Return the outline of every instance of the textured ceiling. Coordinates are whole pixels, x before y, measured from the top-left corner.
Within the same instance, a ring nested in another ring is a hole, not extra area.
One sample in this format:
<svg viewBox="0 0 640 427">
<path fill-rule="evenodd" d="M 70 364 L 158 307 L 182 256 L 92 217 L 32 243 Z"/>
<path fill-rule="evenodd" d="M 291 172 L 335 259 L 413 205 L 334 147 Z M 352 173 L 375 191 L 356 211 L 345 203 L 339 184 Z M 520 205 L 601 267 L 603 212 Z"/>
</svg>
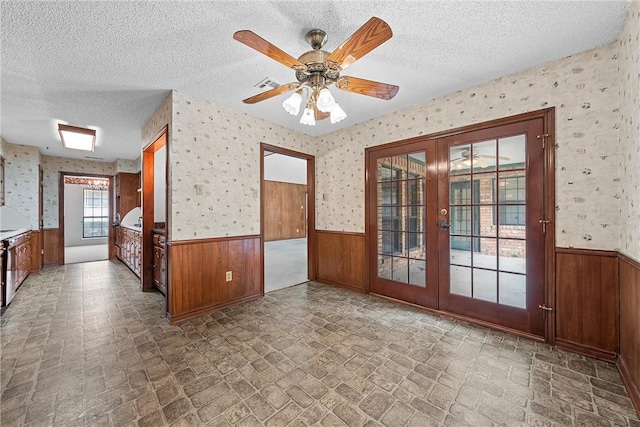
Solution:
<svg viewBox="0 0 640 427">
<path fill-rule="evenodd" d="M 43 155 L 83 158 L 88 155 L 111 161 L 117 158 L 137 158 L 140 154 L 140 130 L 171 88 L 308 134 L 317 136 L 565 56 L 614 42 L 628 10 L 628 1 L 380 1 L 172 1 L 30 2 L 3 0 L 1 4 L 1 135 L 10 143 L 40 146 Z M 294 72 L 231 38 L 235 31 L 248 28 L 296 58 L 310 48 L 303 37 L 311 28 L 322 28 L 330 37 L 324 49 L 331 52 L 373 15 L 385 20 L 394 31 L 391 39 L 345 70 L 344 74 L 401 86 L 396 98 L 387 101 L 331 89 L 349 118 L 333 126 L 326 120 L 314 127 L 302 126 L 279 106 L 286 94 L 250 106 L 240 101 L 261 91 L 253 86 L 267 77 L 281 84 L 295 81 Z M 99 129 L 95 154 L 62 149 L 56 129 L 58 121 Z"/>
</svg>

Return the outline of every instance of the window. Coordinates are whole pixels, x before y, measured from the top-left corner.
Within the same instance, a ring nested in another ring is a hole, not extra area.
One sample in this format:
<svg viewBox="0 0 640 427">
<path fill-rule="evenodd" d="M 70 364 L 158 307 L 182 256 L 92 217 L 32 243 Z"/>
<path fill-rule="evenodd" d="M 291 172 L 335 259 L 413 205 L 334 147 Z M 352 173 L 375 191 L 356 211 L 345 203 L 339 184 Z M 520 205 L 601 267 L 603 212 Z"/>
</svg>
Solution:
<svg viewBox="0 0 640 427">
<path fill-rule="evenodd" d="M 526 188 L 526 184 L 525 176 L 509 177 L 499 178 L 498 187 L 498 204 L 497 209 L 498 217 L 496 222 L 495 207 L 494 208 L 494 225 L 507 225 L 524 226 L 526 217 L 525 212 Z"/>
<path fill-rule="evenodd" d="M 108 190 L 96 190 L 85 188 L 83 191 L 83 238 L 87 238 L 108 237 L 108 215 L 109 207 Z"/>
</svg>

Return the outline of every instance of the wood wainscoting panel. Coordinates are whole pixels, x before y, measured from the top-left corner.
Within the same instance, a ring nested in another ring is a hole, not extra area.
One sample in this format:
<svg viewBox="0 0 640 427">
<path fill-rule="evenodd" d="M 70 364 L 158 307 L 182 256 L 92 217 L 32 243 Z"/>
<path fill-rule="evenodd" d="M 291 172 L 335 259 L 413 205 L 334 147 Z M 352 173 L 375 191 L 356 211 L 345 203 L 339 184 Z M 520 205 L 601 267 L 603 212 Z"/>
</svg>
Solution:
<svg viewBox="0 0 640 427">
<path fill-rule="evenodd" d="M 31 273 L 36 273 L 41 270 L 42 262 L 43 234 L 39 231 L 32 231 L 31 240 L 31 247 L 32 251 L 31 256 Z"/>
<path fill-rule="evenodd" d="M 45 265 L 52 264 L 60 264 L 59 241 L 59 229 L 57 228 L 42 229 L 43 236 L 44 262 Z"/>
<path fill-rule="evenodd" d="M 187 319 L 235 303 L 262 296 L 260 269 L 260 236 L 239 236 L 239 237 L 221 238 L 168 242 L 168 279 L 167 290 L 168 302 L 167 307 L 168 311 L 167 318 L 173 323 Z M 230 271 L 233 278 L 227 282 L 225 274 Z"/>
<path fill-rule="evenodd" d="M 640 291 L 640 263 L 620 253 L 619 260 L 620 302 L 620 342 L 618 366 L 628 392 L 638 413 L 640 414 Z"/>
<path fill-rule="evenodd" d="M 554 309 L 556 320 L 556 344 L 567 349 L 604 360 L 614 360 L 618 349 L 618 333 L 617 329 L 618 309 L 618 266 L 617 251 L 602 251 L 556 248 L 556 305 Z"/>
<path fill-rule="evenodd" d="M 366 272 L 365 237 L 364 233 L 354 233 L 317 230 L 317 280 L 323 282 L 348 288 L 360 292 L 367 292 L 365 277 Z"/>
<path fill-rule="evenodd" d="M 306 185 L 264 180 L 264 236 L 265 242 L 277 240 L 281 240 L 306 237 L 306 203 L 307 187 Z"/>
</svg>

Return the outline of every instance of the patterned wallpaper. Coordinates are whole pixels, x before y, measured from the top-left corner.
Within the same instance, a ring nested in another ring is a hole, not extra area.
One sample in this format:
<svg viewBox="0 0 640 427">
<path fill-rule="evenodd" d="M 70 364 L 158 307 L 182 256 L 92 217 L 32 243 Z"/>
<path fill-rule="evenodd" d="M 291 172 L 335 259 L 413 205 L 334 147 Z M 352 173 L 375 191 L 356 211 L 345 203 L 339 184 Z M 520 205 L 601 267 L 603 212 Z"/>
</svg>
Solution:
<svg viewBox="0 0 640 427">
<path fill-rule="evenodd" d="M 174 91 L 170 91 L 168 95 L 148 120 L 142 130 L 142 147 L 143 149 L 153 142 L 153 138 L 166 126 L 168 126 L 169 139 L 173 137 L 173 105 Z M 165 220 L 167 224 L 171 224 L 171 210 L 165 213 Z M 170 197 L 172 185 L 170 179 L 167 184 L 167 193 Z M 171 240 L 172 236 L 171 229 L 167 230 L 167 238 Z M 170 162 L 168 165 L 169 171 L 173 168 Z M 170 147 L 173 142 L 169 142 Z"/>
<path fill-rule="evenodd" d="M 621 216 L 620 240 L 621 252 L 635 259 L 640 261 L 640 98 L 640 1 L 636 0 L 631 2 L 627 18 L 619 38 L 620 51 L 619 79 L 622 83 L 621 94 L 621 119 L 620 142 L 621 154 L 620 158 L 621 184 Z"/>
<path fill-rule="evenodd" d="M 170 91 L 167 96 L 148 120 L 142 130 L 142 148 L 144 148 L 150 144 L 155 136 L 160 132 L 165 125 L 169 125 L 169 136 L 171 137 L 171 131 L 173 120 L 173 103 L 174 91 Z"/>
<path fill-rule="evenodd" d="M 173 105 L 173 132 L 170 149 L 170 181 L 172 185 L 170 192 L 172 240 L 260 234 L 260 201 L 259 197 L 260 179 L 260 143 L 286 147 L 302 152 L 310 152 L 312 138 L 305 135 L 224 107 L 190 97 L 180 92 L 174 92 Z M 196 194 L 195 185 L 202 186 L 202 195 Z"/>
<path fill-rule="evenodd" d="M 36 147 L 12 144 L 5 142 L 3 156 L 5 160 L 5 204 L 13 208 L 26 217 L 34 229 L 38 229 L 38 221 L 39 167 L 41 159 L 39 149 Z"/>
<path fill-rule="evenodd" d="M 618 172 L 618 129 L 620 125 L 618 94 L 619 88 L 617 43 L 575 55 L 440 98 L 329 134 L 317 142 L 317 228 L 323 230 L 364 232 L 364 148 L 553 106 L 556 110 L 557 245 L 587 248 L 614 249 L 618 247 L 620 186 Z"/>
<path fill-rule="evenodd" d="M 114 163 L 114 173 L 118 173 L 122 172 L 129 173 L 135 173 L 140 172 L 141 168 L 141 159 L 140 157 L 134 160 L 124 159 L 117 159 Z"/>
<path fill-rule="evenodd" d="M 44 189 L 43 200 L 44 206 L 44 228 L 58 228 L 58 223 L 59 195 L 58 191 L 59 179 L 59 172 L 63 171 L 66 172 L 96 174 L 114 175 L 114 163 L 110 163 L 94 161 L 47 156 L 41 156 L 41 164 L 43 169 Z M 36 189 L 35 196 L 38 194 Z"/>
</svg>

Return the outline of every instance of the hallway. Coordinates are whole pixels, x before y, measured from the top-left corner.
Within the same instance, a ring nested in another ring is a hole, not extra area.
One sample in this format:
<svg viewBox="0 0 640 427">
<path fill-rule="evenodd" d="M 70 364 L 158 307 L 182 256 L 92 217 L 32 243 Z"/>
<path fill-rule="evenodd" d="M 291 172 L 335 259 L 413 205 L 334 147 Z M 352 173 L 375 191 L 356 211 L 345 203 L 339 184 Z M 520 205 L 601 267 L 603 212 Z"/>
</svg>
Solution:
<svg viewBox="0 0 640 427">
<path fill-rule="evenodd" d="M 282 426 L 289 425 L 356 426 L 505 425 L 640 425 L 615 367 L 527 340 L 422 312 L 405 306 L 313 282 L 269 293 L 263 299 L 227 308 L 173 326 L 164 320 L 164 298 L 158 293 L 139 293 L 137 279 L 120 262 L 100 262 L 48 267 L 29 277 L 1 320 L 2 426 L 27 425 L 137 425 L 141 426 L 186 425 Z"/>
</svg>

